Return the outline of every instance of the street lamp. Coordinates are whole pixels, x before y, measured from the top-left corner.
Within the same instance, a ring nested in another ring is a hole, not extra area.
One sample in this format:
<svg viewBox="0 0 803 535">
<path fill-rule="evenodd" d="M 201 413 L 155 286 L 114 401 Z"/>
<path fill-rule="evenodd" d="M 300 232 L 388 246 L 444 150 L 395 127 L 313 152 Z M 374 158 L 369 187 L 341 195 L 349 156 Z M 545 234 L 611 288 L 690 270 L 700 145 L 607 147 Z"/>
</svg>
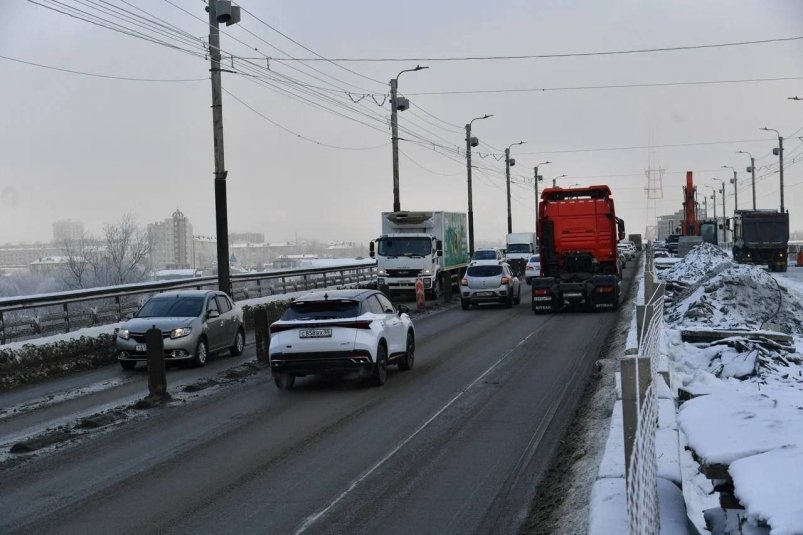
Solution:
<svg viewBox="0 0 803 535">
<path fill-rule="evenodd" d="M 535 199 L 535 224 L 536 236 L 538 236 L 539 230 L 539 196 L 538 192 L 539 188 L 539 182 L 543 181 L 543 176 L 539 175 L 538 172 L 539 167 L 545 165 L 552 163 L 551 161 L 544 161 L 534 166 L 534 177 Z"/>
<path fill-rule="evenodd" d="M 474 121 L 486 119 L 494 115 L 486 115 L 472 119 L 469 123 L 465 125 L 466 133 L 466 148 L 467 170 L 468 204 L 468 220 L 469 242 L 469 250 L 470 256 L 473 256 L 474 248 L 474 231 L 473 212 L 472 189 L 472 176 L 471 153 L 471 148 L 478 146 L 479 142 L 478 138 L 471 136 L 471 126 Z"/>
<path fill-rule="evenodd" d="M 733 177 L 730 181 L 734 186 L 734 194 L 735 198 L 734 215 L 738 208 L 738 189 L 737 176 L 737 172 L 735 168 L 731 166 L 723 165 L 722 168 L 727 168 L 733 170 Z"/>
<path fill-rule="evenodd" d="M 507 220 L 508 234 L 512 233 L 512 223 L 511 198 L 510 167 L 515 165 L 515 159 L 510 159 L 510 148 L 513 146 L 525 144 L 524 140 L 519 142 L 510 144 L 505 150 L 506 177 L 507 191 Z"/>
<path fill-rule="evenodd" d="M 745 170 L 751 173 L 752 179 L 752 192 L 753 210 L 756 210 L 756 198 L 755 175 L 755 160 L 751 153 L 746 151 L 740 150 L 736 152 L 739 154 L 746 154 L 750 157 L 751 165 Z"/>
<path fill-rule="evenodd" d="M 720 191 L 722 199 L 722 208 L 723 216 L 722 214 L 723 224 L 723 242 L 727 244 L 727 221 L 726 210 L 725 187 L 725 180 L 717 178 L 713 178 L 714 181 L 718 181 L 721 185 L 721 189 Z"/>
<path fill-rule="evenodd" d="M 779 147 L 773 148 L 773 154 L 779 156 L 779 160 L 780 168 L 779 166 L 780 180 L 780 211 L 784 213 L 784 186 L 783 179 L 784 175 L 783 158 L 783 138 L 777 130 L 764 127 L 760 130 L 775 132 L 778 137 Z"/>
<path fill-rule="evenodd" d="M 398 144 L 398 132 L 397 115 L 398 111 L 403 111 L 409 108 L 409 100 L 404 97 L 397 97 L 398 80 L 401 75 L 406 72 L 413 72 L 429 68 L 426 66 L 417 65 L 415 68 L 403 70 L 394 78 L 390 80 L 391 121 L 392 137 L 393 180 L 393 193 L 394 197 L 393 206 L 393 211 L 396 212 L 400 211 L 399 189 L 399 167 Z"/>
<path fill-rule="evenodd" d="M 569 175 L 563 174 L 558 176 L 557 176 L 552 179 L 553 187 L 553 188 L 558 186 L 556 186 L 556 181 L 557 179 L 566 177 Z"/>
<path fill-rule="evenodd" d="M 227 173 L 225 167 L 222 106 L 221 56 L 219 28 L 219 23 L 224 23 L 228 26 L 236 24 L 240 21 L 240 7 L 231 5 L 229 1 L 210 1 L 206 8 L 209 15 L 209 42 L 211 83 L 212 93 L 214 171 L 214 185 L 217 244 L 217 256 L 218 290 L 231 295 L 231 286 L 229 260 L 226 181 Z"/>
</svg>

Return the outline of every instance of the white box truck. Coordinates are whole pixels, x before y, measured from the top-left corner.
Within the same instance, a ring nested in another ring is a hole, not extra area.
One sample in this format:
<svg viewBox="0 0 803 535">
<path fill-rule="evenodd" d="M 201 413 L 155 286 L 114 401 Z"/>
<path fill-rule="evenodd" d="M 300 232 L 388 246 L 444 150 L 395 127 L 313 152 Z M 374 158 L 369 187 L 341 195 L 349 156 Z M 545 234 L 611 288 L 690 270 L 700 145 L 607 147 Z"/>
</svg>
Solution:
<svg viewBox="0 0 803 535">
<path fill-rule="evenodd" d="M 370 257 L 377 259 L 378 286 L 383 292 L 406 291 L 414 292 L 417 277 L 422 277 L 425 290 L 430 297 L 437 298 L 446 284 L 455 285 L 469 261 L 467 239 L 466 214 L 434 211 L 430 212 L 382 212 L 382 235 L 370 243 Z"/>
<path fill-rule="evenodd" d="M 520 276 L 525 272 L 526 265 L 530 257 L 535 254 L 537 242 L 535 233 L 508 233 L 506 241 L 506 259 L 515 275 Z"/>
</svg>

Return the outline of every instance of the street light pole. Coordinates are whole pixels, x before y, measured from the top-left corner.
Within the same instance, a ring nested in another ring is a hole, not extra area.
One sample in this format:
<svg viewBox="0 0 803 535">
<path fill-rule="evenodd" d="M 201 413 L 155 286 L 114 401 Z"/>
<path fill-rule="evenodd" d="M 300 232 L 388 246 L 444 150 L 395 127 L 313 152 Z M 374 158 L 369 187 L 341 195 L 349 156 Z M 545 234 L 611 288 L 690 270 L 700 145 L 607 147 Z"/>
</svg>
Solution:
<svg viewBox="0 0 803 535">
<path fill-rule="evenodd" d="M 721 190 L 720 190 L 722 198 L 722 207 L 723 217 L 722 215 L 723 223 L 723 241 L 727 244 L 727 217 L 725 193 L 725 181 L 721 179 L 714 178 L 713 180 L 717 181 L 721 183 Z"/>
<path fill-rule="evenodd" d="M 478 145 L 478 140 L 471 137 L 471 126 L 474 121 L 490 118 L 493 115 L 486 115 L 472 119 L 469 123 L 465 125 L 466 133 L 466 148 L 467 170 L 468 205 L 468 221 L 469 243 L 469 252 L 471 258 L 474 252 L 474 230 L 473 211 L 472 188 L 472 177 L 471 148 Z"/>
<path fill-rule="evenodd" d="M 567 177 L 569 175 L 563 174 L 558 176 L 557 176 L 552 179 L 553 187 L 557 187 L 556 184 L 556 180 L 559 178 Z"/>
<path fill-rule="evenodd" d="M 215 200 L 218 289 L 227 294 L 231 295 L 231 286 L 229 260 L 226 181 L 227 173 L 225 168 L 223 126 L 221 68 L 220 63 L 221 57 L 219 27 L 219 21 L 224 22 L 229 25 L 239 22 L 239 7 L 234 10 L 231 6 L 226 13 L 218 13 L 217 2 L 211 1 L 207 7 L 209 18 L 209 38 L 210 68 L 212 93 L 213 133 L 214 167 L 214 188 Z"/>
<path fill-rule="evenodd" d="M 784 184 L 783 180 L 784 176 L 783 155 L 783 138 L 777 130 L 764 127 L 760 130 L 771 131 L 776 133 L 778 137 L 779 147 L 774 149 L 773 150 L 773 154 L 778 155 L 779 159 L 780 191 L 780 210 L 782 213 L 785 211 L 784 202 Z"/>
<path fill-rule="evenodd" d="M 724 165 L 721 167 L 731 169 L 733 172 L 733 178 L 731 182 L 734 186 L 734 194 L 735 198 L 734 215 L 738 208 L 738 191 L 737 172 L 735 168 L 731 166 Z"/>
<path fill-rule="evenodd" d="M 540 166 L 546 165 L 552 163 L 551 161 L 546 161 L 544 162 L 540 162 L 538 165 L 534 166 L 534 178 L 535 200 L 535 227 L 536 235 L 538 238 L 539 228 L 539 182 L 543 180 L 543 177 L 539 175 L 538 171 Z"/>
<path fill-rule="evenodd" d="M 399 185 L 399 166 L 398 143 L 398 124 L 397 117 L 398 111 L 403 111 L 409 107 L 409 102 L 405 98 L 397 99 L 398 79 L 405 72 L 413 72 L 429 68 L 418 65 L 414 68 L 401 71 L 395 78 L 390 80 L 391 120 L 392 161 L 393 165 L 393 211 L 397 212 L 401 210 L 400 206 Z"/>
<path fill-rule="evenodd" d="M 510 149 L 512 146 L 519 145 L 526 143 L 525 141 L 519 141 L 521 142 L 514 143 L 508 146 L 505 150 L 506 176 L 507 194 L 507 222 L 508 234 L 512 233 L 512 222 L 511 199 L 510 167 L 515 165 L 515 159 L 511 160 L 510 155 Z"/>
<path fill-rule="evenodd" d="M 716 202 L 716 188 L 712 186 L 708 186 L 712 191 L 712 196 L 713 216 L 715 223 L 717 227 L 716 231 L 717 237 L 717 241 L 719 238 L 719 232 L 718 227 L 719 225 L 717 217 Z"/>
<path fill-rule="evenodd" d="M 755 174 L 755 160 L 751 153 L 746 151 L 739 150 L 737 153 L 742 154 L 747 154 L 750 158 L 751 164 L 747 171 L 751 173 L 752 191 L 752 196 L 753 210 L 756 210 L 756 197 Z"/>
</svg>

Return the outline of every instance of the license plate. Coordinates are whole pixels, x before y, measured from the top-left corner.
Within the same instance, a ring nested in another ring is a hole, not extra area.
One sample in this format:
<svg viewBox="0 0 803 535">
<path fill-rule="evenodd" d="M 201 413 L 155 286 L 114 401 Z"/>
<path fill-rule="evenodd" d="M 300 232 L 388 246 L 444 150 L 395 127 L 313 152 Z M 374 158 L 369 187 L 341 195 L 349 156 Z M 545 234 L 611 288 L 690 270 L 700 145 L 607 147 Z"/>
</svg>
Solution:
<svg viewBox="0 0 803 535">
<path fill-rule="evenodd" d="M 583 294 L 579 292 L 568 292 L 563 294 L 565 298 L 579 298 L 583 296 Z"/>
<path fill-rule="evenodd" d="M 332 328 L 313 328 L 311 329 L 301 329 L 299 332 L 299 338 L 313 338 L 332 337 Z"/>
<path fill-rule="evenodd" d="M 476 296 L 481 297 L 492 296 L 493 294 L 493 292 L 483 291 L 476 293 Z"/>
<path fill-rule="evenodd" d="M 146 352 L 146 344 L 136 344 L 135 349 L 136 352 Z"/>
</svg>

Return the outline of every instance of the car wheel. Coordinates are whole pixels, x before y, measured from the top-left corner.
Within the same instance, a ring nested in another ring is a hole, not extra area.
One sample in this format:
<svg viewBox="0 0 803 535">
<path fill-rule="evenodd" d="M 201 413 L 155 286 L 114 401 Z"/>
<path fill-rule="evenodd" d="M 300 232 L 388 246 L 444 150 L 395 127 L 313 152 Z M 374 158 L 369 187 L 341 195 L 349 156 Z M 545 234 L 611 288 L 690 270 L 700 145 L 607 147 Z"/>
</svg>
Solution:
<svg viewBox="0 0 803 535">
<path fill-rule="evenodd" d="M 461 299 L 461 306 L 463 310 L 469 310 L 471 305 L 469 301 L 465 299 Z"/>
<path fill-rule="evenodd" d="M 518 305 L 521 303 L 521 294 L 520 285 L 514 302 L 517 306 Z"/>
<path fill-rule="evenodd" d="M 135 369 L 137 362 L 135 361 L 119 361 L 122 368 L 124 370 L 130 371 Z"/>
<path fill-rule="evenodd" d="M 380 345 L 377 350 L 376 362 L 374 366 L 371 381 L 374 386 L 381 386 L 386 382 L 387 376 L 387 351 L 384 345 Z"/>
<path fill-rule="evenodd" d="M 274 373 L 273 377 L 276 387 L 280 390 L 290 390 L 294 385 L 295 380 L 295 376 L 288 373 Z"/>
<path fill-rule="evenodd" d="M 242 354 L 244 349 L 245 341 L 245 335 L 243 329 L 239 328 L 235 337 L 234 344 L 230 349 L 230 354 L 233 356 L 238 356 Z"/>
<path fill-rule="evenodd" d="M 512 293 L 510 293 L 504 303 L 505 308 L 512 308 L 513 304 L 513 297 Z"/>
<path fill-rule="evenodd" d="M 399 362 L 399 368 L 406 371 L 412 369 L 414 365 L 415 351 L 415 341 L 413 333 L 409 332 L 407 335 L 406 346 L 406 351 L 405 355 Z"/>
<path fill-rule="evenodd" d="M 203 367 L 206 363 L 208 355 L 208 346 L 206 340 L 202 338 L 199 342 L 194 356 L 193 363 L 194 367 Z"/>
</svg>

